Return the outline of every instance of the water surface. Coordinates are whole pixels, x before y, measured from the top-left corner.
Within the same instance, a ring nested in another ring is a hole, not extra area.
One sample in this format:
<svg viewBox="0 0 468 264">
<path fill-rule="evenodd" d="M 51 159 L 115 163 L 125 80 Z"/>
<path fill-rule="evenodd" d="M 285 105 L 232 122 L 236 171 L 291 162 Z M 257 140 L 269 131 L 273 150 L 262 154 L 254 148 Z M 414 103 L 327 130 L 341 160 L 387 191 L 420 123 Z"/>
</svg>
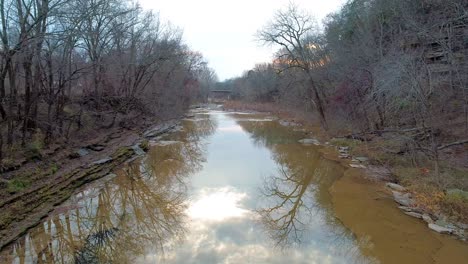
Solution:
<svg viewBox="0 0 468 264">
<path fill-rule="evenodd" d="M 372 248 L 379 246 L 372 243 L 372 237 L 355 235 L 338 220 L 329 190 L 344 173 L 344 166 L 321 157 L 318 146 L 304 146 L 297 142 L 307 134 L 281 125 L 270 116 L 212 111 L 199 111 L 194 118 L 183 120 L 183 129 L 154 143 L 147 155 L 128 164 L 107 177 L 80 190 L 68 201 L 60 206 L 41 223 L 1 253 L 0 260 L 6 263 L 380 263 L 393 263 L 390 259 L 374 253 Z M 357 204 L 356 211 L 367 210 Z"/>
</svg>

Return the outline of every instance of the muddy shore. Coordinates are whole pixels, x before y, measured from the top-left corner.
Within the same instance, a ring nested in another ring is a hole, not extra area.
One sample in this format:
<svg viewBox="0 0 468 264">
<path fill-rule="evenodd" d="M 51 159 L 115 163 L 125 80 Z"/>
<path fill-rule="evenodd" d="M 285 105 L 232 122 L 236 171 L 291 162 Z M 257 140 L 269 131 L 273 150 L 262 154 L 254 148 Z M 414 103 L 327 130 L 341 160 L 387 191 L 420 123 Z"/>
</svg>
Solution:
<svg viewBox="0 0 468 264">
<path fill-rule="evenodd" d="M 402 217 L 413 217 L 416 222 L 419 221 L 426 223 L 426 228 L 431 230 L 434 234 L 439 233 L 462 240 L 465 244 L 468 236 L 468 230 L 465 224 L 458 222 L 451 222 L 448 217 L 440 212 L 435 214 L 418 207 L 411 192 L 402 186 L 395 184 L 396 180 L 390 169 L 384 166 L 369 165 L 369 157 L 354 157 L 350 155 L 346 147 L 329 143 L 330 137 L 320 129 L 306 121 L 299 118 L 293 118 L 287 113 L 275 113 L 259 110 L 249 112 L 256 113 L 265 113 L 271 115 L 278 116 L 282 125 L 291 127 L 293 129 L 305 132 L 309 138 L 303 139 L 304 142 L 309 141 L 313 144 L 325 146 L 320 150 L 325 158 L 336 161 L 346 168 L 346 172 L 343 181 L 348 178 L 346 174 L 352 174 L 355 181 L 372 183 L 371 189 L 378 185 L 380 192 L 389 202 Z M 224 109 L 227 111 L 249 111 L 245 109 Z M 396 190 L 388 187 L 395 185 L 403 190 Z M 405 197 L 402 204 L 400 196 Z"/>
</svg>

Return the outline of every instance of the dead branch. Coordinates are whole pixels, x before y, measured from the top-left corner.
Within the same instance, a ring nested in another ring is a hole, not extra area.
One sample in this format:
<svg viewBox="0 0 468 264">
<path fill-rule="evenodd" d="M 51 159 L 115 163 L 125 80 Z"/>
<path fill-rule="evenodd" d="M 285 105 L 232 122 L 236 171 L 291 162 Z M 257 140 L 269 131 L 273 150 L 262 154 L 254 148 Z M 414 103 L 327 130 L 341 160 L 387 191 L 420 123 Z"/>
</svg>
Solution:
<svg viewBox="0 0 468 264">
<path fill-rule="evenodd" d="M 443 150 L 443 149 L 455 146 L 464 144 L 468 144 L 468 139 L 464 139 L 466 140 L 462 140 L 458 141 L 443 145 L 438 147 L 438 150 Z"/>
</svg>

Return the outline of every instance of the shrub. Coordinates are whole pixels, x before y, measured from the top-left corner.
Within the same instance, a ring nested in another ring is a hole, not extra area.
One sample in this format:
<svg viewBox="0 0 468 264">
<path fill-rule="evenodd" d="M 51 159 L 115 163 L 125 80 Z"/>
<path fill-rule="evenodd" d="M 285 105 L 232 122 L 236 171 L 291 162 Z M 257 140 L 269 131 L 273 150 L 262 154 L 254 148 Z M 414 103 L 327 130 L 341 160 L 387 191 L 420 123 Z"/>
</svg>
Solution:
<svg viewBox="0 0 468 264">
<path fill-rule="evenodd" d="M 361 141 L 357 140 L 341 138 L 334 138 L 330 141 L 333 145 L 343 147 L 349 147 L 351 151 L 362 143 Z"/>
<path fill-rule="evenodd" d="M 442 207 L 442 202 L 445 198 L 444 193 L 431 185 L 427 185 L 421 184 L 414 193 L 414 197 L 416 202 L 417 207 L 421 208 L 433 214 L 437 213 Z"/>
<path fill-rule="evenodd" d="M 49 175 L 50 175 L 54 174 L 58 171 L 59 167 L 57 164 L 53 163 L 50 167 L 49 171 Z"/>
<path fill-rule="evenodd" d="M 140 144 L 140 148 L 146 152 L 149 150 L 149 141 L 145 139 L 146 140 L 143 140 Z"/>
<path fill-rule="evenodd" d="M 452 189 L 447 191 L 447 199 L 456 200 L 464 201 L 468 203 L 468 192 L 463 191 L 458 189 Z"/>
<path fill-rule="evenodd" d="M 18 165 L 15 161 L 14 159 L 10 158 L 5 158 L 0 161 L 0 172 L 4 170 L 9 170 L 9 169 Z"/>
<path fill-rule="evenodd" d="M 36 133 L 32 140 L 26 147 L 26 153 L 25 151 L 26 158 L 31 160 L 36 159 L 41 159 L 42 157 L 41 150 L 42 150 L 44 146 L 42 138 L 41 133 Z"/>
<path fill-rule="evenodd" d="M 461 222 L 468 223 L 468 197 L 466 193 L 460 192 L 448 192 L 444 197 L 441 202 L 442 206 L 442 210 L 456 220 Z"/>
<path fill-rule="evenodd" d="M 17 179 L 13 179 L 9 181 L 7 187 L 8 192 L 13 193 L 19 192 L 20 191 L 30 186 L 30 182 L 29 182 L 25 180 Z"/>
</svg>

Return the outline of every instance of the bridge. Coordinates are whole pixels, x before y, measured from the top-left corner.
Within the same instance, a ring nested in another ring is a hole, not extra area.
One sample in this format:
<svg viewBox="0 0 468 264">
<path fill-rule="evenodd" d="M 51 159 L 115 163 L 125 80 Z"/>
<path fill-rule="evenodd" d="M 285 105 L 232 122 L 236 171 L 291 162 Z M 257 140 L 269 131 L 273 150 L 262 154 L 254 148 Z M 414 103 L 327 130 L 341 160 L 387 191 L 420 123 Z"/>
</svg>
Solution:
<svg viewBox="0 0 468 264">
<path fill-rule="evenodd" d="M 229 100 L 231 97 L 232 90 L 222 90 L 216 89 L 218 90 L 211 90 L 209 96 L 211 99 L 220 100 Z"/>
</svg>

